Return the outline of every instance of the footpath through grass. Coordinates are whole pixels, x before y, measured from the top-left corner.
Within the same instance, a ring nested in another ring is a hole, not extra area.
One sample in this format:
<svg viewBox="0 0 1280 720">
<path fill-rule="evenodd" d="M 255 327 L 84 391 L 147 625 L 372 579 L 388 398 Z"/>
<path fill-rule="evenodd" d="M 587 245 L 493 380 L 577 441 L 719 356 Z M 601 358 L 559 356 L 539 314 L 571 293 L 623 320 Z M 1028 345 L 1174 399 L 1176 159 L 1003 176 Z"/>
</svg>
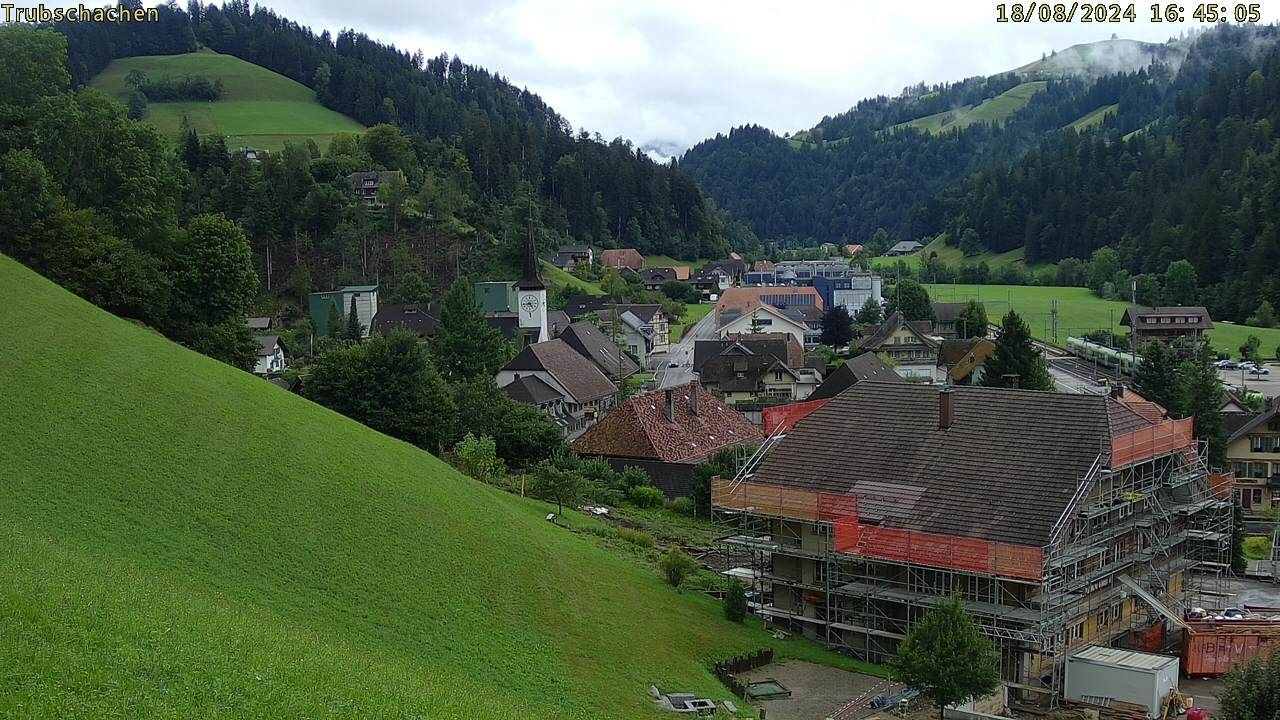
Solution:
<svg viewBox="0 0 1280 720">
<path fill-rule="evenodd" d="M 181 348 L 143 327 L 109 316 L 0 255 L 0 345 L 14 349 L 0 373 L 0 628 L 0 717 L 475 718 L 659 717 L 645 693 L 649 684 L 724 698 L 728 693 L 711 674 L 707 661 L 770 645 L 784 654 L 849 667 L 853 664 L 802 641 L 778 642 L 756 628 L 729 624 L 712 598 L 668 588 L 652 570 L 543 519 L 548 507 L 467 479 L 427 453 L 364 427 L 252 376 Z"/>
<path fill-rule="evenodd" d="M 364 128 L 355 120 L 322 106 L 311 89 L 284 76 L 230 55 L 203 50 L 195 53 L 177 55 L 128 57 L 115 60 L 91 82 L 91 86 L 123 101 L 130 89 L 125 81 L 129 71 L 138 70 L 155 79 L 167 76 L 201 75 L 222 80 L 224 88 L 223 98 L 214 102 L 177 102 L 149 103 L 145 121 L 170 137 L 179 136 L 184 116 L 198 135 L 223 134 L 230 149 L 246 146 L 270 150 L 281 150 L 286 142 L 300 143 L 312 138 L 323 151 L 334 134 L 344 132 L 360 133 Z"/>
</svg>

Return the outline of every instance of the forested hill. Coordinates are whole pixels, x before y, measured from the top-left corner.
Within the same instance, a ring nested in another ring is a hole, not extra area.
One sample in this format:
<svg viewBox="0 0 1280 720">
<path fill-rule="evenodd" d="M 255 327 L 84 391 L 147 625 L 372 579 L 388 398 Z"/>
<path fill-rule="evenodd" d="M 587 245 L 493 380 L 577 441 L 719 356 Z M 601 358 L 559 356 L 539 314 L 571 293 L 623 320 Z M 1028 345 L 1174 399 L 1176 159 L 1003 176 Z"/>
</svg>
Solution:
<svg viewBox="0 0 1280 720">
<path fill-rule="evenodd" d="M 760 127 L 744 127 L 701 143 L 682 157 L 681 163 L 723 207 L 750 224 L 762 239 L 793 244 L 833 241 L 865 242 L 883 227 L 891 240 L 929 238 L 941 234 L 967 252 L 1024 247 L 1028 263 L 1088 257 L 1098 248 L 1110 245 L 1130 274 L 1163 272 L 1171 261 L 1185 257 L 1193 261 L 1216 316 L 1242 321 L 1264 300 L 1279 301 L 1280 233 L 1280 156 L 1274 130 L 1280 122 L 1280 57 L 1275 26 L 1222 26 L 1184 41 L 1187 51 L 1177 70 L 1158 63 L 1142 71 L 1109 75 L 1098 79 L 1047 78 L 1040 89 L 1010 112 L 1010 91 L 1028 85 L 1028 78 L 1011 74 L 928 88 L 912 88 L 898 98 L 872 98 L 794 138 L 782 138 Z"/>
<path fill-rule="evenodd" d="M 726 248 L 720 215 L 689 176 L 675 168 L 655 163 L 625 140 L 606 142 L 581 130 L 575 133 L 568 122 L 534 93 L 514 87 L 497 74 L 444 55 L 430 58 L 400 50 L 348 29 L 336 37 L 316 33 L 263 7 L 236 0 L 221 6 L 190 3 L 185 10 L 165 5 L 160 28 L 144 40 L 133 26 L 68 24 L 56 28 L 68 37 L 68 65 L 74 85 L 84 84 L 117 56 L 191 52 L 197 43 L 270 69 L 313 88 L 322 104 L 370 126 L 385 122 L 399 127 L 412 139 L 414 159 L 424 172 L 461 180 L 475 214 L 462 219 L 477 230 L 483 241 L 500 245 L 513 231 L 492 218 L 521 216 L 521 236 L 527 229 L 530 204 L 545 246 L 561 241 L 593 242 L 605 246 L 635 246 L 643 252 L 690 258 L 723 255 Z"/>
</svg>

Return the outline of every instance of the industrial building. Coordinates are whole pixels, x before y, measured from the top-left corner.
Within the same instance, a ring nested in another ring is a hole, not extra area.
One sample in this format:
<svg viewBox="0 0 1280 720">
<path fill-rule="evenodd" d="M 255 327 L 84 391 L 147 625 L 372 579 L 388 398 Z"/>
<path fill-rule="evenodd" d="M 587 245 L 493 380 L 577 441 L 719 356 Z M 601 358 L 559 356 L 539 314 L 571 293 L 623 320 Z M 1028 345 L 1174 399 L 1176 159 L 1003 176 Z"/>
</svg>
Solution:
<svg viewBox="0 0 1280 720">
<path fill-rule="evenodd" d="M 1129 395 L 1093 396 L 1006 389 L 872 382 L 860 382 L 831 399 L 778 409 L 788 420 L 781 425 L 766 418 L 767 439 L 734 477 L 713 479 L 713 514 L 726 530 L 720 542 L 732 573 L 753 583 L 753 611 L 805 635 L 872 662 L 885 662 L 924 613 L 954 592 L 963 598 L 968 612 L 999 648 L 1002 677 L 1010 689 L 1041 698 L 1061 696 L 1066 657 L 1087 645 L 1110 645 L 1131 631 L 1180 620 L 1184 608 L 1215 604 L 1229 560 L 1231 476 L 1208 472 L 1204 448 L 1192 438 L 1190 420 L 1168 420 L 1158 407 Z"/>
</svg>

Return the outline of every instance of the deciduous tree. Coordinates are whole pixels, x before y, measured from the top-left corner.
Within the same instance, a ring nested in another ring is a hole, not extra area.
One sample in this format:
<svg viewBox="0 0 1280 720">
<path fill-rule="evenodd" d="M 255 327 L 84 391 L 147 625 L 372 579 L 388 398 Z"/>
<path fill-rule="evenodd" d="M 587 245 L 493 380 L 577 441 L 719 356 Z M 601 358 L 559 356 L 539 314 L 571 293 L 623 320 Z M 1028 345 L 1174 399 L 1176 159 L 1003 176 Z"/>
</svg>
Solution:
<svg viewBox="0 0 1280 720">
<path fill-rule="evenodd" d="M 940 718 L 944 717 L 944 709 L 948 706 L 991 693 L 1000 685 L 996 648 L 968 615 L 959 596 L 954 596 L 927 612 L 913 627 L 901 644 L 891 664 L 895 678 L 909 687 L 917 688 L 937 706 Z"/>
<path fill-rule="evenodd" d="M 820 342 L 824 345 L 834 348 L 841 348 L 848 344 L 853 336 L 852 320 L 846 308 L 842 305 L 832 304 L 824 310 L 821 320 L 821 335 Z"/>
<path fill-rule="evenodd" d="M 902 278 L 889 292 L 889 305 L 887 311 L 889 315 L 900 311 L 906 321 L 930 320 L 936 319 L 930 298 L 926 289 L 918 282 L 909 278 Z"/>
<path fill-rule="evenodd" d="M 971 299 L 961 310 L 956 317 L 955 326 L 958 337 L 963 338 L 986 337 L 989 322 L 984 305 L 976 300 Z"/>
</svg>

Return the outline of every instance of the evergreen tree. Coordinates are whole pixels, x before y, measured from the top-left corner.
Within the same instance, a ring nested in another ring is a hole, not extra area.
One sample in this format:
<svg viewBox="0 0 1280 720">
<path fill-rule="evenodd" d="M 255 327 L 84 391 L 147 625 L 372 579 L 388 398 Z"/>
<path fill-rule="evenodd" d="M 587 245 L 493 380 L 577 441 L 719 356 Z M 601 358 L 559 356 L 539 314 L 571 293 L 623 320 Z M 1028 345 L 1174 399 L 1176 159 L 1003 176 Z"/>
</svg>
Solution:
<svg viewBox="0 0 1280 720">
<path fill-rule="evenodd" d="M 891 664 L 895 679 L 910 687 L 917 688 L 937 706 L 940 718 L 944 717 L 945 707 L 991 693 L 1000 685 L 996 648 L 967 614 L 960 597 L 956 595 L 929 611 L 913 627 L 901 644 Z"/>
<path fill-rule="evenodd" d="M 853 336 L 852 319 L 844 306 L 833 304 L 825 309 L 821 319 L 821 344 L 836 348 L 843 347 L 849 343 Z"/>
<path fill-rule="evenodd" d="M 886 314 L 891 315 L 895 312 L 901 312 L 903 319 L 908 321 L 935 320 L 936 318 L 928 292 L 920 283 L 909 278 L 903 278 L 893 287 L 889 291 L 889 305 Z"/>
<path fill-rule="evenodd" d="M 1276 312 L 1272 304 L 1268 300 L 1263 300 L 1253 315 L 1248 318 L 1247 324 L 1267 328 L 1275 327 L 1277 321 Z"/>
<path fill-rule="evenodd" d="M 510 358 L 509 345 L 498 331 L 489 326 L 480 308 L 476 303 L 471 283 L 460 278 L 451 285 L 442 301 L 439 319 L 431 346 L 432 355 L 442 375 L 453 383 L 479 377 L 491 378 Z"/>
<path fill-rule="evenodd" d="M 1142 350 L 1142 359 L 1136 369 L 1133 379 L 1133 389 L 1145 398 L 1162 406 L 1174 417 L 1181 417 L 1181 388 L 1179 376 L 1179 363 L 1172 349 L 1165 343 L 1157 340 L 1148 343 Z"/>
<path fill-rule="evenodd" d="M 985 337 L 988 331 L 989 322 L 984 305 L 976 300 L 971 299 L 958 314 L 955 323 L 958 338 L 978 338 Z"/>
<path fill-rule="evenodd" d="M 342 327 L 341 322 L 343 317 L 339 306 L 335 300 L 331 298 L 329 302 L 329 308 L 327 316 L 326 336 L 330 338 L 337 339 L 341 337 Z"/>
<path fill-rule="evenodd" d="M 985 364 L 981 384 L 988 387 L 1017 387 L 1034 390 L 1054 390 L 1054 384 L 1042 354 L 1034 344 L 1028 326 L 1014 310 L 1004 316 L 995 344 L 995 351 Z"/>
<path fill-rule="evenodd" d="M 359 319 L 356 298 L 353 294 L 347 316 L 347 322 L 345 334 L 346 339 L 356 342 L 360 342 L 363 338 L 363 334 L 364 328 Z"/>
<path fill-rule="evenodd" d="M 740 623 L 744 621 L 747 610 L 747 601 L 744 584 L 736 579 L 729 582 L 724 599 L 724 612 L 726 619 L 732 622 Z"/>
<path fill-rule="evenodd" d="M 1207 342 L 1199 348 L 1194 357 L 1183 364 L 1181 376 L 1181 408 L 1184 414 L 1194 420 L 1193 432 L 1197 439 L 1208 443 L 1208 458 L 1211 467 L 1220 468 L 1225 461 L 1226 438 L 1220 411 L 1222 384 L 1218 371 L 1213 365 L 1214 355 Z"/>
<path fill-rule="evenodd" d="M 867 325 L 875 325 L 883 322 L 883 310 L 879 302 L 874 297 L 869 297 L 857 313 L 855 319 L 858 324 Z"/>
</svg>

